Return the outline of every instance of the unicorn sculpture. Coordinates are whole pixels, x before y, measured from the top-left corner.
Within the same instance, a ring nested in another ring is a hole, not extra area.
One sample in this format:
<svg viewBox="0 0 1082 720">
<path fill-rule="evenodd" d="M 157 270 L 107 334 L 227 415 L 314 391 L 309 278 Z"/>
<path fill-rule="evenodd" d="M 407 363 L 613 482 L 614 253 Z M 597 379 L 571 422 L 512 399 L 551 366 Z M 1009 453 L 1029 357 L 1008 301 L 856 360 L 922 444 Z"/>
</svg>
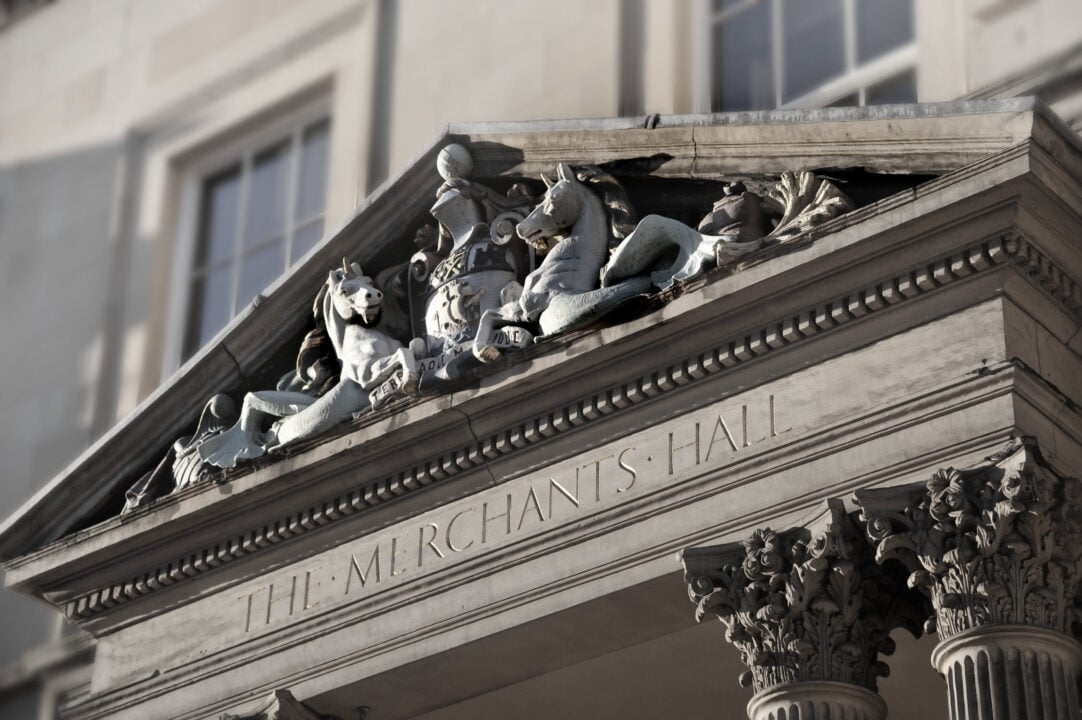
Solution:
<svg viewBox="0 0 1082 720">
<path fill-rule="evenodd" d="M 516 226 L 518 235 L 544 257 L 539 267 L 529 274 L 521 288 L 514 284 L 504 288 L 501 295 L 507 302 L 499 307 L 485 311 L 481 318 L 473 346 L 474 355 L 484 362 L 492 362 L 501 355 L 495 340 L 500 329 L 507 326 L 538 325 L 543 336 L 551 336 L 583 327 L 609 313 L 628 300 L 647 291 L 653 285 L 649 276 L 633 277 L 607 287 L 600 287 L 600 271 L 611 251 L 634 226 L 634 212 L 622 188 L 614 177 L 594 166 L 573 168 L 561 162 L 555 183 L 542 174 L 547 190 L 540 204 Z"/>
<path fill-rule="evenodd" d="M 380 317 L 383 294 L 357 264 L 343 260 L 343 267 L 331 271 L 315 300 L 314 309 L 318 328 L 307 336 L 299 354 L 296 371 L 283 378 L 277 390 L 251 392 L 244 397 L 239 422 L 220 434 L 205 440 L 197 448 L 203 462 L 222 468 L 234 467 L 239 461 L 260 457 L 268 451 L 315 435 L 373 406 L 375 389 L 389 381 L 408 391 L 418 380 L 414 353 L 380 327 Z M 336 364 L 341 368 L 336 381 L 332 369 Z M 334 358 L 327 357 L 326 346 L 329 342 Z"/>
</svg>

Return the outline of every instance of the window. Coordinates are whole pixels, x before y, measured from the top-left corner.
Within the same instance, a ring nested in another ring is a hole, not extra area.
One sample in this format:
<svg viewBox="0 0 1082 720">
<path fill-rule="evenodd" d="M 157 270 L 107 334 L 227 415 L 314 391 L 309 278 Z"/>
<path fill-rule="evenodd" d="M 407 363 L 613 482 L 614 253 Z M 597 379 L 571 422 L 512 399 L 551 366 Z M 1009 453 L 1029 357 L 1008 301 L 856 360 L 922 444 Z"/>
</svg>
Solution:
<svg viewBox="0 0 1082 720">
<path fill-rule="evenodd" d="M 836 105 L 865 105 L 916 101 L 915 52 L 912 0 L 703 0 L 709 19 L 699 31 L 699 44 L 708 48 L 707 71 L 700 74 L 700 106 L 715 111 L 759 110 L 780 107 L 810 107 Z"/>
<path fill-rule="evenodd" d="M 300 125 L 270 142 L 257 147 L 199 179 L 194 248 L 188 282 L 189 290 L 181 360 L 188 358 L 220 330 L 261 291 L 316 244 L 323 234 L 330 122 L 325 118 Z"/>
</svg>

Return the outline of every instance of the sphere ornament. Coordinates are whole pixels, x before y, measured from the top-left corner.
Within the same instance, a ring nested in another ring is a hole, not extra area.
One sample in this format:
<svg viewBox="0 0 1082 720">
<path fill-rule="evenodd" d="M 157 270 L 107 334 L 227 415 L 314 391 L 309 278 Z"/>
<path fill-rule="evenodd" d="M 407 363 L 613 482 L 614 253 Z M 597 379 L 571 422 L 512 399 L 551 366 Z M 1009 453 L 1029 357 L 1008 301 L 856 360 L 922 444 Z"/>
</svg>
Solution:
<svg viewBox="0 0 1082 720">
<path fill-rule="evenodd" d="M 454 178 L 465 178 L 473 171 L 473 160 L 468 150 L 460 144 L 450 144 L 442 149 L 438 155 L 437 162 L 437 171 L 444 180 L 450 180 Z"/>
</svg>

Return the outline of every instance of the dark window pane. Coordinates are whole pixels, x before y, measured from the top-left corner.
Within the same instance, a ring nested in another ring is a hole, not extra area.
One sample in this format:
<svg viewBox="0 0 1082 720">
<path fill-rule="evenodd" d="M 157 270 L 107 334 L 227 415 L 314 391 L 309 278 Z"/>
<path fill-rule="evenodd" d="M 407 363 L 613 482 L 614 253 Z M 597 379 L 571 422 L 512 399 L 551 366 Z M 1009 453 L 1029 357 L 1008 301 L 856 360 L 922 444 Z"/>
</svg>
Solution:
<svg viewBox="0 0 1082 720">
<path fill-rule="evenodd" d="M 200 226 L 194 263 L 196 268 L 215 264 L 232 256 L 235 248 L 234 243 L 238 209 L 240 178 L 240 166 L 235 166 L 206 180 L 203 186 Z"/>
<path fill-rule="evenodd" d="M 289 169 L 290 146 L 287 141 L 256 154 L 253 162 L 247 202 L 245 240 L 245 247 L 253 247 L 273 237 L 284 235 L 286 216 Z"/>
<path fill-rule="evenodd" d="M 914 71 L 908 71 L 877 84 L 869 87 L 866 91 L 866 105 L 872 105 L 902 103 L 911 103 L 916 102 L 916 81 Z"/>
<path fill-rule="evenodd" d="M 213 337 L 232 318 L 231 295 L 231 279 L 232 265 L 228 264 L 201 277 L 197 277 L 192 284 L 192 305 L 184 352 L 185 359 L 191 355 Z"/>
<path fill-rule="evenodd" d="M 859 0 L 856 4 L 857 28 L 857 62 L 863 63 L 884 53 L 908 43 L 913 39 L 913 13 L 911 0 Z"/>
<path fill-rule="evenodd" d="M 284 242 L 276 242 L 251 253 L 242 258 L 237 301 L 237 307 L 238 311 L 246 305 L 261 291 L 281 274 L 285 270 Z"/>
<path fill-rule="evenodd" d="M 303 225 L 296 230 L 293 239 L 291 251 L 292 251 L 291 263 L 295 262 L 316 245 L 322 236 L 323 226 L 323 219 L 321 217 Z"/>
<path fill-rule="evenodd" d="M 323 213 L 325 206 L 325 195 L 327 176 L 327 155 L 329 140 L 329 121 L 325 120 L 306 129 L 303 134 L 301 145 L 301 152 L 296 204 L 296 222 L 301 223 Z"/>
<path fill-rule="evenodd" d="M 775 106 L 771 56 L 771 3 L 762 2 L 715 26 L 712 33 L 713 68 L 712 109 L 716 111 L 733 111 L 767 109 Z"/>
<path fill-rule="evenodd" d="M 41 717 L 41 703 L 42 689 L 37 681 L 0 694 L 0 716 L 6 720 L 36 720 Z"/>
<path fill-rule="evenodd" d="M 842 0 L 784 0 L 782 14 L 784 67 L 783 90 L 783 102 L 788 102 L 812 90 L 845 71 L 845 62 Z"/>
</svg>

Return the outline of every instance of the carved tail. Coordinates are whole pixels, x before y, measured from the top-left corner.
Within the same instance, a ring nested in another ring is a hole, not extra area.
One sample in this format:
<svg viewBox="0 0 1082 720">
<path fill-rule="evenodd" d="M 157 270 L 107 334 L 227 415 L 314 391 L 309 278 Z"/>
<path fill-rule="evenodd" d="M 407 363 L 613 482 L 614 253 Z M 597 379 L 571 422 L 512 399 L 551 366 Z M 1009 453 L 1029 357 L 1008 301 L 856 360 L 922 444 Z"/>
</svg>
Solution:
<svg viewBox="0 0 1082 720">
<path fill-rule="evenodd" d="M 653 285 L 650 276 L 632 278 L 616 285 L 576 294 L 556 294 L 550 297 L 549 304 L 538 320 L 544 337 L 567 332 L 584 327 L 606 315 L 630 299 L 648 292 Z"/>
</svg>

